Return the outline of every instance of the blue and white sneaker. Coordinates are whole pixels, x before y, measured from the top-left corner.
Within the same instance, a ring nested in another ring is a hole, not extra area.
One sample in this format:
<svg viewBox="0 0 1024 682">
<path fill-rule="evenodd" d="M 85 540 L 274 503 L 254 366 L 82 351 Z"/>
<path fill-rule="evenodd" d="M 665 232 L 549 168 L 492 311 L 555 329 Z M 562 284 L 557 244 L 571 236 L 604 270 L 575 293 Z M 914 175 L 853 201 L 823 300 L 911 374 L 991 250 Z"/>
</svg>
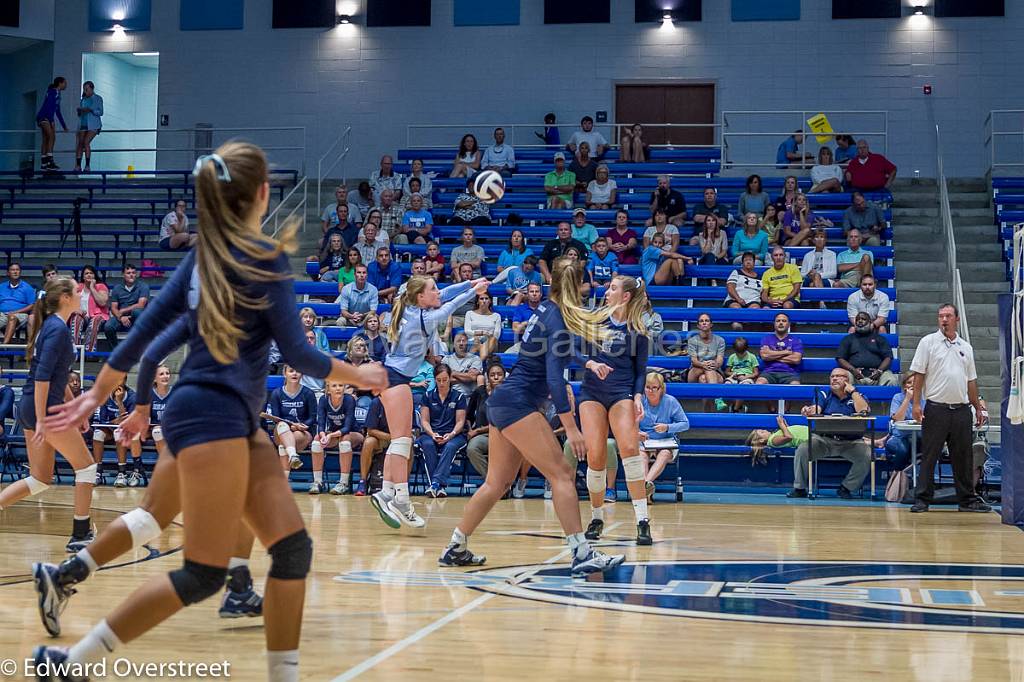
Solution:
<svg viewBox="0 0 1024 682">
<path fill-rule="evenodd" d="M 327 487 L 326 483 L 322 482 L 313 481 L 308 490 L 308 494 L 313 495 L 319 495 L 327 491 Z"/>
<path fill-rule="evenodd" d="M 585 557 L 581 559 L 574 555 L 570 574 L 574 577 L 579 577 L 598 572 L 603 572 L 614 569 L 623 563 L 625 559 L 625 555 L 611 555 L 605 554 L 597 550 L 591 549 L 590 553 Z"/>
<path fill-rule="evenodd" d="M 33 651 L 33 655 L 36 678 L 39 682 L 89 682 L 89 678 L 72 675 L 72 666 L 68 663 L 68 648 L 62 647 L 37 646 Z"/>
<path fill-rule="evenodd" d="M 608 504 L 613 504 L 617 502 L 617 493 L 615 489 L 611 488 L 606 488 L 604 498 L 604 502 Z"/>
<path fill-rule="evenodd" d="M 398 514 L 392 511 L 389 506 L 391 500 L 385 497 L 383 491 L 379 491 L 370 496 L 370 503 L 378 513 L 382 521 L 391 528 L 397 529 L 401 527 L 401 522 Z"/>
<path fill-rule="evenodd" d="M 77 592 L 73 588 L 60 586 L 57 581 L 58 565 L 47 563 L 33 563 L 32 567 L 33 581 L 38 597 L 38 607 L 41 620 L 44 627 L 52 637 L 58 637 L 61 632 L 60 617 L 65 608 L 70 597 Z"/>
<path fill-rule="evenodd" d="M 486 562 L 486 557 L 482 555 L 475 555 L 466 547 L 460 549 L 453 545 L 449 545 L 438 561 L 439 566 L 452 567 L 481 566 Z"/>
<path fill-rule="evenodd" d="M 262 615 L 263 598 L 254 590 L 250 589 L 244 592 L 234 592 L 230 590 L 226 590 L 218 613 L 221 618 L 229 619 L 247 617 L 258 617 Z"/>
<path fill-rule="evenodd" d="M 439 495 L 439 487 L 437 483 L 432 483 L 426 491 L 426 496 L 436 499 Z"/>
<path fill-rule="evenodd" d="M 91 528 L 87 535 L 83 538 L 70 538 L 66 546 L 66 552 L 74 554 L 85 548 L 95 540 L 95 531 Z"/>
</svg>

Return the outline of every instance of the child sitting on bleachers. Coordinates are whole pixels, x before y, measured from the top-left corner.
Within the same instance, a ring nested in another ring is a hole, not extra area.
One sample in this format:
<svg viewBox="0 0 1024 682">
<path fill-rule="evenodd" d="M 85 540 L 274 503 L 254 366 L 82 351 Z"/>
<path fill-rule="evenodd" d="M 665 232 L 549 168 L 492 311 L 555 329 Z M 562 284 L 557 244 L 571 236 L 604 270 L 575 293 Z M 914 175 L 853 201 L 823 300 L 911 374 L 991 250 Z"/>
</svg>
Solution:
<svg viewBox="0 0 1024 682">
<path fill-rule="evenodd" d="M 753 384 L 757 379 L 759 372 L 759 366 L 758 357 L 749 350 L 748 343 L 744 337 L 736 337 L 733 346 L 733 352 L 727 359 L 725 369 L 725 384 Z M 746 412 L 746 407 L 742 399 L 733 400 L 732 412 Z M 716 408 L 720 411 L 724 411 L 726 407 L 725 402 L 719 398 L 716 402 Z"/>
<path fill-rule="evenodd" d="M 603 236 L 597 238 L 593 245 L 594 249 L 589 255 L 586 268 L 592 278 L 595 285 L 600 286 L 607 285 L 619 272 L 619 263 L 615 254 L 610 252 L 607 239 Z"/>
</svg>

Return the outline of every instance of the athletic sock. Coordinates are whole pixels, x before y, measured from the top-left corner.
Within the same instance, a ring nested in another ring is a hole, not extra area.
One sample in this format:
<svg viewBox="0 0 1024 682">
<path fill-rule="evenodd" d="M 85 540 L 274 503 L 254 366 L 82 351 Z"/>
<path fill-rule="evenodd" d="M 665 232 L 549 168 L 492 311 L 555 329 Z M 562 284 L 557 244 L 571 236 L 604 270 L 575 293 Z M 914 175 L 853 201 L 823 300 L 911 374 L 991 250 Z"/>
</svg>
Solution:
<svg viewBox="0 0 1024 682">
<path fill-rule="evenodd" d="M 77 643 L 71 647 L 68 653 L 68 662 L 74 664 L 86 664 L 95 663 L 101 660 L 108 654 L 114 653 L 122 644 L 116 634 L 111 630 L 106 621 L 102 620 L 84 637 Z"/>
<path fill-rule="evenodd" d="M 298 650 L 290 650 L 286 651 L 267 651 L 268 675 L 268 682 L 297 682 L 299 669 L 299 654 Z"/>
<path fill-rule="evenodd" d="M 453 547 L 459 550 L 464 550 L 467 548 L 468 538 L 457 526 L 453 531 L 449 546 Z"/>
<path fill-rule="evenodd" d="M 591 553 L 591 547 L 583 532 L 566 535 L 567 542 L 575 558 L 580 559 L 586 558 Z"/>
<path fill-rule="evenodd" d="M 232 592 L 239 593 L 243 593 L 252 589 L 253 583 L 248 563 L 248 559 L 244 559 L 236 557 L 231 557 L 229 561 L 227 587 Z"/>
<path fill-rule="evenodd" d="M 72 537 L 78 539 L 85 538 L 91 529 L 91 520 L 89 516 L 79 516 L 75 515 L 73 519 L 73 532 Z"/>
<path fill-rule="evenodd" d="M 601 507 L 591 507 L 592 519 L 597 520 L 604 521 L 604 510 L 603 506 Z"/>
<path fill-rule="evenodd" d="M 143 464 L 141 456 L 137 458 L 133 458 L 134 471 L 141 475 L 143 471 Z"/>
<path fill-rule="evenodd" d="M 119 462 L 117 465 L 119 475 L 124 475 L 126 467 L 126 464 L 124 463 Z"/>
<path fill-rule="evenodd" d="M 397 504 L 402 507 L 407 507 L 410 503 L 409 486 L 408 481 L 404 483 L 395 483 L 395 492 L 394 497 Z"/>
<path fill-rule="evenodd" d="M 279 457 L 284 457 L 286 456 L 286 452 L 284 446 L 279 445 L 277 449 L 278 449 L 278 453 Z"/>
<path fill-rule="evenodd" d="M 394 499 L 396 495 L 396 485 L 390 481 L 384 480 L 382 483 L 382 490 L 383 496 L 387 499 Z"/>
<path fill-rule="evenodd" d="M 323 474 L 322 470 L 320 471 L 316 471 L 316 469 L 313 473 L 313 478 L 315 483 L 322 483 L 323 478 Z"/>
<path fill-rule="evenodd" d="M 633 500 L 632 503 L 637 523 L 643 520 L 649 519 L 648 506 L 648 502 L 646 498 L 642 498 L 637 500 Z"/>
<path fill-rule="evenodd" d="M 296 448 L 292 446 L 287 446 L 285 450 L 288 457 L 291 458 L 297 457 L 297 453 Z"/>
<path fill-rule="evenodd" d="M 57 583 L 63 587 L 73 585 L 82 582 L 88 578 L 90 574 L 98 568 L 95 562 L 85 548 L 73 556 L 67 559 L 58 566 L 57 579 Z"/>
</svg>

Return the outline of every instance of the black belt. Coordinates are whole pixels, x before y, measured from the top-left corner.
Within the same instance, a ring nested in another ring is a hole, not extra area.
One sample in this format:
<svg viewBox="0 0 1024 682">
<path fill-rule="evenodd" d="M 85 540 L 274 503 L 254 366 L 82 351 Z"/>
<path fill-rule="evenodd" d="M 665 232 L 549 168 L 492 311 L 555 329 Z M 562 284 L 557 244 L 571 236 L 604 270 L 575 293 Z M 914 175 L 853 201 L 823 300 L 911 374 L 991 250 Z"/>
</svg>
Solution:
<svg viewBox="0 0 1024 682">
<path fill-rule="evenodd" d="M 949 410 L 957 410 L 966 408 L 970 407 L 968 403 L 949 404 L 927 400 L 927 406 L 931 406 L 934 405 L 939 407 L 943 407 Z"/>
</svg>

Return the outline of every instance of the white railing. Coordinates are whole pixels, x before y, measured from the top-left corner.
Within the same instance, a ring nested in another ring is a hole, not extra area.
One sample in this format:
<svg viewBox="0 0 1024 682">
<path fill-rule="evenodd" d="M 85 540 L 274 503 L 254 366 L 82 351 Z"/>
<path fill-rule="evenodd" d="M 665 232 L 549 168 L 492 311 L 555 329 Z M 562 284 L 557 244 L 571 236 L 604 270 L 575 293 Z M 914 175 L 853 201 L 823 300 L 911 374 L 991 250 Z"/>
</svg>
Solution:
<svg viewBox="0 0 1024 682">
<path fill-rule="evenodd" d="M 78 371 L 80 376 L 84 378 L 85 372 L 85 345 L 74 344 L 75 353 L 78 357 Z M 23 368 L 7 368 L 2 370 L 3 373 L 8 374 L 27 375 L 29 371 L 27 365 Z M 0 349 L 14 349 L 23 351 L 27 348 L 26 344 L 18 344 L 13 343 L 9 344 L 0 344 Z"/>
<path fill-rule="evenodd" d="M 324 178 L 333 171 L 338 164 L 341 163 L 341 179 L 343 184 L 347 178 L 345 171 L 345 160 L 350 151 L 351 135 L 352 129 L 349 125 L 320 158 L 317 164 L 317 189 L 315 197 L 318 206 L 322 199 L 322 183 Z M 327 159 L 334 154 L 340 144 L 341 150 L 334 159 L 325 169 L 324 164 Z"/>
<path fill-rule="evenodd" d="M 298 215 L 301 230 L 305 232 L 306 222 L 306 213 L 308 197 L 308 180 L 304 176 L 282 199 L 264 219 L 261 226 L 265 230 L 272 224 L 271 236 L 276 236 L 283 226 L 285 226 Z M 292 207 L 285 212 L 285 207 L 293 203 Z"/>
<path fill-rule="evenodd" d="M 937 165 L 937 177 L 940 199 L 939 211 L 943 226 L 946 240 L 946 251 L 949 282 L 954 304 L 957 308 L 960 318 L 960 325 L 959 334 L 970 344 L 970 333 L 960 271 L 957 266 L 956 244 L 949 199 L 947 180 L 944 171 L 942 156 L 941 138 L 939 126 L 935 124 Z"/>
<path fill-rule="evenodd" d="M 451 147 L 454 155 L 464 134 L 474 134 L 481 149 L 490 145 L 495 128 L 501 128 L 505 131 L 507 143 L 518 148 L 542 148 L 547 147 L 537 133 L 543 134 L 544 123 L 532 123 L 442 124 L 411 124 L 407 126 L 407 137 L 406 148 L 412 149 L 423 148 Z M 719 148 L 720 142 L 718 131 L 720 123 L 694 124 L 640 123 L 645 130 L 656 129 L 665 131 L 666 143 L 652 144 L 652 148 L 668 148 L 677 146 Z M 633 125 L 637 122 L 620 123 L 594 123 L 594 129 L 603 135 L 612 147 L 617 147 L 622 129 Z M 709 130 L 712 134 L 712 144 L 691 144 L 678 136 L 694 130 Z M 577 123 L 557 124 L 563 137 L 562 144 L 566 143 L 573 132 L 579 128 Z M 676 140 L 671 139 L 676 132 Z"/>
<path fill-rule="evenodd" d="M 989 149 L 990 168 L 993 172 L 1000 168 L 1011 170 L 1016 169 L 1018 173 L 1024 166 L 1024 109 L 991 110 L 985 120 L 985 146 Z"/>
<path fill-rule="evenodd" d="M 809 131 L 808 119 L 819 114 L 826 115 L 835 134 L 848 134 L 857 139 L 867 139 L 872 150 L 888 155 L 888 112 L 864 110 L 817 110 L 771 111 L 767 110 L 723 111 L 721 117 L 722 167 L 776 168 L 775 157 L 778 145 L 797 130 L 804 130 L 804 153 L 819 146 L 815 139 L 815 133 Z M 798 167 L 810 169 L 814 162 L 803 162 Z"/>
</svg>

